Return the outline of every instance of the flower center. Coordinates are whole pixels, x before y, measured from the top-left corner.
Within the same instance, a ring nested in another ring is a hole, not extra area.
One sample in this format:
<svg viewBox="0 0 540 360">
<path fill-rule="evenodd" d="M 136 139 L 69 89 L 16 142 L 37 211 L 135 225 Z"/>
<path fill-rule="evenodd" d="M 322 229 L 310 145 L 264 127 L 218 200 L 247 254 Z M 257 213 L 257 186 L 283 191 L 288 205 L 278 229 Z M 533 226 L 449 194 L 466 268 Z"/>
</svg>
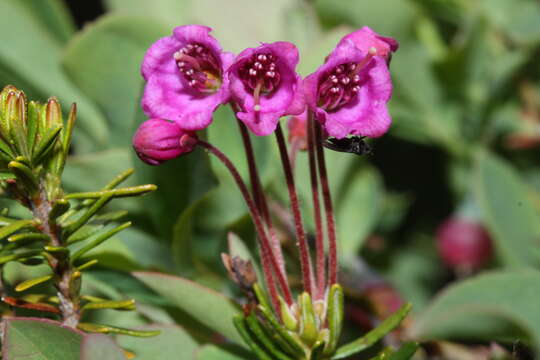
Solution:
<svg viewBox="0 0 540 360">
<path fill-rule="evenodd" d="M 276 89 L 280 82 L 280 75 L 275 62 L 276 58 L 273 54 L 266 53 L 253 54 L 250 59 L 243 64 L 243 65 L 239 70 L 239 75 L 248 91 L 252 92 L 255 94 L 270 94 Z"/>
<path fill-rule="evenodd" d="M 222 75 L 220 63 L 211 50 L 203 45 L 195 43 L 190 43 L 174 53 L 174 58 L 181 74 L 185 79 L 190 87 L 198 91 L 205 93 L 215 92 L 221 85 L 221 81 Z"/>
<path fill-rule="evenodd" d="M 361 88 L 363 76 L 359 74 L 365 68 L 376 53 L 375 49 L 371 48 L 367 56 L 358 63 L 351 62 L 338 65 L 331 70 L 327 75 L 322 78 L 318 88 L 318 106 L 330 112 L 338 110 L 349 103 L 356 98 Z"/>
</svg>

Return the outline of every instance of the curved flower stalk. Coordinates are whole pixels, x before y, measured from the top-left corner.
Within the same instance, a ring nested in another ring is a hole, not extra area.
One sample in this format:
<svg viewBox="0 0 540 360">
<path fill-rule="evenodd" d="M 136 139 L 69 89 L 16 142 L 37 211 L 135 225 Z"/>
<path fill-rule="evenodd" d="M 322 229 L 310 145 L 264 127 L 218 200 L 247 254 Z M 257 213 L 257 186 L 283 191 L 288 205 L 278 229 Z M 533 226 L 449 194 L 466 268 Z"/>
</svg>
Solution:
<svg viewBox="0 0 540 360">
<path fill-rule="evenodd" d="M 1 176 L 0 185 L 12 199 L 16 200 L 33 214 L 27 219 L 12 218 L 5 210 L 0 218 L 0 273 L 5 264 L 14 261 L 29 265 L 48 264 L 50 273 L 41 277 L 27 280 L 14 286 L 15 294 L 2 293 L 2 301 L 16 308 L 23 308 L 59 317 L 64 325 L 89 332 L 110 333 L 120 333 L 138 336 L 152 336 L 158 333 L 133 331 L 100 324 L 85 323 L 80 321 L 86 312 L 99 309 L 134 310 L 135 300 L 112 301 L 81 294 L 82 272 L 98 262 L 87 253 L 132 224 L 129 222 L 112 225 L 127 212 L 97 214 L 108 203 L 117 197 L 136 196 L 156 190 L 154 184 L 122 188 L 116 187 L 132 174 L 132 169 L 121 174 L 99 191 L 80 193 L 67 193 L 63 190 L 61 179 L 71 141 L 71 136 L 76 116 L 76 105 L 72 106 L 67 121 L 63 121 L 61 108 L 56 98 L 50 98 L 44 105 L 33 101 L 28 102 L 24 93 L 12 86 L 7 86 L 0 93 L 0 158 Z M 56 291 L 56 296 L 27 291 L 36 291 L 34 286 L 51 282 Z"/>
<path fill-rule="evenodd" d="M 363 338 L 338 349 L 344 314 L 344 294 L 338 278 L 337 243 L 332 203 L 323 146 L 329 136 L 342 139 L 351 136 L 380 136 L 388 130 L 391 121 L 386 108 L 392 89 L 388 64 L 391 53 L 398 48 L 395 40 L 380 36 L 368 28 L 363 28 L 343 38 L 323 65 L 303 82 L 295 70 L 299 57 L 297 48 L 289 42 L 277 42 L 243 50 L 225 71 L 216 86 L 198 88 L 202 83 L 194 83 L 202 98 L 210 92 L 218 101 L 208 99 L 207 107 L 194 114 L 193 108 L 205 105 L 199 98 L 192 97 L 193 105 L 184 106 L 185 87 L 178 87 L 176 94 L 167 83 L 151 82 L 144 70 L 154 57 L 170 63 L 170 57 L 182 43 L 177 39 L 160 40 L 149 51 L 143 65 L 143 75 L 148 82 L 143 99 L 143 106 L 149 115 L 159 117 L 143 124 L 134 138 L 134 146 L 142 160 L 154 165 L 189 152 L 198 145 L 214 156 L 229 170 L 245 201 L 258 239 L 263 279 L 257 279 L 253 265 L 243 259 L 223 254 L 222 259 L 231 277 L 247 295 L 248 303 L 244 307 L 244 314 L 233 319 L 237 330 L 259 359 L 302 360 L 342 359 L 364 349 L 398 326 L 411 307 L 407 304 Z M 289 196 L 302 276 L 302 287 L 295 296 L 286 272 L 285 260 L 258 172 L 249 131 L 259 136 L 275 134 Z M 251 189 L 246 184 L 232 161 L 219 149 L 196 135 L 195 131 L 211 123 L 198 121 L 212 113 L 217 105 L 223 102 L 228 91 L 230 104 L 237 118 L 247 159 Z M 293 142 L 301 140 L 308 153 L 315 220 L 315 254 L 314 259 L 308 242 L 300 209 L 291 158 L 280 123 L 281 116 L 294 115 L 290 135 Z M 169 113 L 148 113 L 148 89 L 168 94 L 169 98 L 159 98 L 152 106 L 157 110 L 162 100 Z M 167 65 L 171 79 L 183 86 L 186 82 L 185 73 L 179 74 L 175 67 Z M 210 29 L 195 25 L 175 29 L 175 37 L 183 29 Z M 215 60 L 220 50 L 213 48 Z M 173 120 L 177 126 L 162 119 Z M 209 79 L 207 74 L 200 79 Z"/>
</svg>

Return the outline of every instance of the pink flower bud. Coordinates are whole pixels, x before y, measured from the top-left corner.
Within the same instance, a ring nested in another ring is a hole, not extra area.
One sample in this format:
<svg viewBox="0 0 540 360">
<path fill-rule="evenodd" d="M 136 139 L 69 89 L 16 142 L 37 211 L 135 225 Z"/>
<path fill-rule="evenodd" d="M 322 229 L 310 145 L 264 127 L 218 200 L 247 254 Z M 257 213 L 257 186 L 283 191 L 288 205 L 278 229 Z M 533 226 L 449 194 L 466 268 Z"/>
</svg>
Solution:
<svg viewBox="0 0 540 360">
<path fill-rule="evenodd" d="M 468 219 L 457 217 L 452 217 L 439 226 L 437 233 L 437 246 L 440 257 L 447 265 L 459 271 L 473 271 L 482 267 L 490 258 L 492 254 L 492 243 L 489 235 L 481 224 Z"/>
<path fill-rule="evenodd" d="M 132 141 L 134 149 L 141 160 L 150 165 L 158 165 L 166 161 L 187 153 L 191 152 L 197 143 L 197 138 L 195 134 L 181 129 L 176 123 L 161 119 L 153 118 L 140 125 L 134 136 Z"/>
<path fill-rule="evenodd" d="M 296 116 L 291 116 L 288 121 L 289 135 L 289 141 L 291 144 L 296 143 L 299 150 L 307 150 L 307 113 L 306 111 L 301 114 Z"/>
</svg>

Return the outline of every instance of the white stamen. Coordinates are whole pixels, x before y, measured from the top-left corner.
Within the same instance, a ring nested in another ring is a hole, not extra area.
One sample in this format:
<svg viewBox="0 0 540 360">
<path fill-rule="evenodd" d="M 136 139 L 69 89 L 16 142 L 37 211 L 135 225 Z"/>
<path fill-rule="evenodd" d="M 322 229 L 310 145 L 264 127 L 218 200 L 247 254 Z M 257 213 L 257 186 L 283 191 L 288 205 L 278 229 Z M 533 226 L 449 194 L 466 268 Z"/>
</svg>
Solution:
<svg viewBox="0 0 540 360">
<path fill-rule="evenodd" d="M 258 75 L 257 74 L 257 71 L 254 69 L 250 69 L 249 71 L 249 75 L 254 76 Z"/>
<path fill-rule="evenodd" d="M 370 47 L 369 50 L 369 54 L 373 56 L 377 54 L 377 49 L 374 47 Z"/>
<path fill-rule="evenodd" d="M 261 110 L 261 106 L 259 104 L 255 104 L 257 105 L 254 105 L 253 109 L 255 112 L 259 112 Z"/>
<path fill-rule="evenodd" d="M 175 60 L 180 60 L 182 58 L 182 54 L 178 51 L 173 54 L 175 55 L 173 55 Z"/>
<path fill-rule="evenodd" d="M 271 71 L 267 71 L 265 75 L 268 77 L 273 78 L 275 77 L 275 72 Z"/>
</svg>

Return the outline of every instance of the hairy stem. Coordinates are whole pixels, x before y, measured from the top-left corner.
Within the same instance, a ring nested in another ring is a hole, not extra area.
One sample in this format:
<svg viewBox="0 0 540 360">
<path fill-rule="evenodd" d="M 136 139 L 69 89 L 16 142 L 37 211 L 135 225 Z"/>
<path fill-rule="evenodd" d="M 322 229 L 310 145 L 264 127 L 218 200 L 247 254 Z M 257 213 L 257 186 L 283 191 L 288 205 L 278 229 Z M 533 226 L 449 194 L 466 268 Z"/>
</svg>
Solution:
<svg viewBox="0 0 540 360">
<path fill-rule="evenodd" d="M 49 264 L 54 273 L 55 285 L 60 304 L 59 305 L 63 324 L 76 329 L 80 319 L 80 303 L 78 291 L 74 291 L 72 288 L 74 272 L 76 271 L 70 263 L 68 258 L 64 259 L 60 259 L 50 255 L 48 258 Z M 40 220 L 39 230 L 51 238 L 50 245 L 60 247 L 65 245 L 62 238 L 60 229 L 55 222 L 55 220 L 49 217 L 52 207 L 44 185 L 40 184 L 38 195 L 30 201 L 32 210 L 34 217 Z"/>
<path fill-rule="evenodd" d="M 326 217 L 327 223 L 327 227 L 329 248 L 328 281 L 329 287 L 337 282 L 337 246 L 336 239 L 334 215 L 326 167 L 323 145 L 321 125 L 314 121 L 315 133 L 315 143 L 317 155 L 317 159 L 321 185 Z"/>
<path fill-rule="evenodd" d="M 260 213 L 269 232 L 272 250 L 278 262 L 281 272 L 285 278 L 285 263 L 279 238 L 277 237 L 275 229 L 272 222 L 267 201 L 263 190 L 260 178 L 255 159 L 255 157 L 249 133 L 244 123 L 237 119 L 241 134 L 246 154 L 246 158 L 248 165 L 250 180 L 252 188 L 253 196 L 256 205 Z"/>
<path fill-rule="evenodd" d="M 294 179 L 285 141 L 281 127 L 279 123 L 275 132 L 287 185 L 294 220 L 297 239 L 299 245 L 300 257 L 304 289 L 306 291 L 311 295 L 313 295 L 313 289 L 312 284 L 313 274 L 309 251 L 309 246 L 306 237 L 303 225 L 298 198 L 296 191 Z"/>
<path fill-rule="evenodd" d="M 308 135 L 308 153 L 310 176 L 312 191 L 312 196 L 316 235 L 316 262 L 317 298 L 321 300 L 324 296 L 326 279 L 325 278 L 325 263 L 324 240 L 320 202 L 319 195 L 319 188 L 317 172 L 316 153 L 314 120 L 311 111 L 308 117 L 307 131 Z"/>
<path fill-rule="evenodd" d="M 255 226 L 255 229 L 260 240 L 261 256 L 263 268 L 267 284 L 271 299 L 276 311 L 279 311 L 279 299 L 277 289 L 272 276 L 272 270 L 273 270 L 284 296 L 285 301 L 290 305 L 292 304 L 292 295 L 288 287 L 286 279 L 279 269 L 279 264 L 272 251 L 268 237 L 265 231 L 261 216 L 253 200 L 245 183 L 242 179 L 237 169 L 227 156 L 214 146 L 202 140 L 198 140 L 198 144 L 209 151 L 213 155 L 228 169 L 236 183 L 245 201 Z"/>
</svg>

